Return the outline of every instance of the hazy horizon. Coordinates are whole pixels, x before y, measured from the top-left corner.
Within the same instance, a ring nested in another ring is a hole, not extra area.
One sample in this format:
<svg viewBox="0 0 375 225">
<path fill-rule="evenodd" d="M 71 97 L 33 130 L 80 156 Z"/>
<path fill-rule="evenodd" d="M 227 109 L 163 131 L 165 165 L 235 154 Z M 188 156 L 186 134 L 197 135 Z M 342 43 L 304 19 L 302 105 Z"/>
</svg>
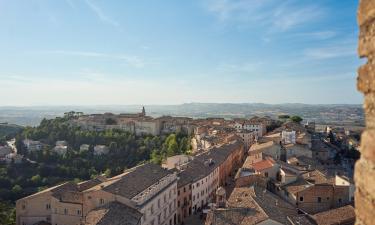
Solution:
<svg viewBox="0 0 375 225">
<path fill-rule="evenodd" d="M 136 107 L 141 106 L 139 107 L 146 106 L 178 106 L 192 104 L 219 104 L 248 105 L 258 105 L 256 104 L 263 105 L 275 106 L 282 105 L 296 105 L 319 106 L 326 106 L 345 105 L 352 106 L 350 105 L 361 106 L 364 104 L 360 103 L 317 103 L 313 104 L 307 103 L 290 102 L 276 103 L 252 102 L 183 102 L 185 103 L 167 104 L 142 104 L 138 103 L 130 104 L 86 104 L 88 105 L 79 104 L 73 105 L 75 104 L 67 105 L 53 105 L 55 104 L 47 105 L 48 104 L 42 105 L 0 105 L 0 108 L 5 108 L 9 107 L 10 108 L 14 107 L 15 108 L 20 107 L 18 108 L 37 107 L 124 107 L 129 106 Z"/>
</svg>

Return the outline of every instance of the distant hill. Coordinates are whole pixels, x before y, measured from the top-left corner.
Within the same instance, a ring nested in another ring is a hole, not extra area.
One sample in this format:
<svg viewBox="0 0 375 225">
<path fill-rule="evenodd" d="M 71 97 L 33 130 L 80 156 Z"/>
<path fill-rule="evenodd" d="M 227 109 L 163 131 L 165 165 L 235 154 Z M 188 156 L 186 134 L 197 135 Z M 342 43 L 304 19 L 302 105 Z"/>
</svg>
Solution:
<svg viewBox="0 0 375 225">
<path fill-rule="evenodd" d="M 23 129 L 23 127 L 18 125 L 13 124 L 1 123 L 0 124 L 0 139 L 4 138 L 6 136 L 10 135 L 14 135 Z"/>
<path fill-rule="evenodd" d="M 335 104 L 313 105 L 297 103 L 274 104 L 254 103 L 187 103 L 178 105 L 145 105 L 147 115 L 156 117 L 161 115 L 186 116 L 197 118 L 210 117 L 223 117 L 228 119 L 238 117 L 248 117 L 256 115 L 261 116 L 267 115 L 275 118 L 281 114 L 298 115 L 309 121 L 314 121 L 320 123 L 333 123 L 342 124 L 340 123 L 362 125 L 364 122 L 364 113 L 361 104 Z M 0 107 L 0 122 L 7 122 L 22 125 L 29 125 L 34 126 L 38 125 L 43 118 L 53 118 L 57 116 L 63 116 L 64 112 L 71 111 L 84 112 L 85 114 L 111 112 L 113 113 L 140 112 L 143 105 L 109 105 L 107 106 L 45 106 L 23 107 Z"/>
</svg>

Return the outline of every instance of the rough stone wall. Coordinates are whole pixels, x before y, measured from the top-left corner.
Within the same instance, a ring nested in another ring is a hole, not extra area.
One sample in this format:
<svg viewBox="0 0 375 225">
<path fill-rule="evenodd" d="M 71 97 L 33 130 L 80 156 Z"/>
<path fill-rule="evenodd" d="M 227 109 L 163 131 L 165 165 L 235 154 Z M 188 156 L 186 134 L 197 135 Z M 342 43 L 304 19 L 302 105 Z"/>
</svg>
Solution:
<svg viewBox="0 0 375 225">
<path fill-rule="evenodd" d="M 358 81 L 357 86 L 360 91 L 364 93 L 365 97 L 364 107 L 366 115 L 366 129 L 362 135 L 361 146 L 361 157 L 358 161 L 355 168 L 355 173 L 356 191 L 355 195 L 356 217 L 357 217 L 356 224 L 360 225 L 365 224 L 374 224 L 375 196 L 375 0 L 360 0 L 360 3 L 358 13 L 358 23 L 360 27 L 360 32 L 358 52 L 361 58 L 367 58 L 367 63 L 361 66 L 358 70 Z"/>
</svg>

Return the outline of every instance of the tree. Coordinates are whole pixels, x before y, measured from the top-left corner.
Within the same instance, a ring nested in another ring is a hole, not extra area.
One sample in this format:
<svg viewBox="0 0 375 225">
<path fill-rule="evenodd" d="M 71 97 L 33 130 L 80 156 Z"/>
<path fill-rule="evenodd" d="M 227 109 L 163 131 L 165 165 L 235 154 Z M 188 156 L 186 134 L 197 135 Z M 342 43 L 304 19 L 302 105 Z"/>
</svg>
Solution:
<svg viewBox="0 0 375 225">
<path fill-rule="evenodd" d="M 1 203 L 0 201 L 0 224 L 5 225 L 12 225 L 16 223 L 16 219 L 15 208 L 9 204 L 7 203 Z"/>
<path fill-rule="evenodd" d="M 294 122 L 299 123 L 303 120 L 300 116 L 295 116 L 297 115 L 290 117 L 290 120 Z"/>
<path fill-rule="evenodd" d="M 31 178 L 31 180 L 32 182 L 37 185 L 41 183 L 42 179 L 40 175 L 39 174 L 34 176 Z"/>
<path fill-rule="evenodd" d="M 178 152 L 178 145 L 176 140 L 175 139 L 171 140 L 168 144 L 167 155 L 168 157 L 176 155 Z"/>
<path fill-rule="evenodd" d="M 150 161 L 155 164 L 159 164 L 159 166 L 162 162 L 162 156 L 161 156 L 159 151 L 155 149 L 154 149 L 151 154 L 151 159 Z"/>
<path fill-rule="evenodd" d="M 279 115 L 278 118 L 283 120 L 291 118 L 290 117 L 290 116 L 285 114 L 283 115 Z"/>
<path fill-rule="evenodd" d="M 104 173 L 106 177 L 111 177 L 111 169 L 107 168 Z"/>
<path fill-rule="evenodd" d="M 22 192 L 23 189 L 22 188 L 20 185 L 15 185 L 14 187 L 13 185 L 12 191 L 14 194 L 18 194 Z"/>
</svg>

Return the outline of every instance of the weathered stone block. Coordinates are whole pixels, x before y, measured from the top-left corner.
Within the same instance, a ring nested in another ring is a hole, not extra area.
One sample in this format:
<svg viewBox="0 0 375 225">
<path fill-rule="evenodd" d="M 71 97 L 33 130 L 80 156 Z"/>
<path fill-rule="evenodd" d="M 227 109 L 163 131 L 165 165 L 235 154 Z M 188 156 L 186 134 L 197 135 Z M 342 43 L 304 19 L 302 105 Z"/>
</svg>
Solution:
<svg viewBox="0 0 375 225">
<path fill-rule="evenodd" d="M 373 211 L 374 205 L 375 203 L 373 198 L 366 193 L 362 191 L 359 187 L 355 194 L 356 202 L 356 213 L 358 223 L 359 221 L 363 224 L 374 224 Z"/>
<path fill-rule="evenodd" d="M 375 24 L 372 20 L 370 23 L 363 24 L 360 30 L 359 39 L 358 52 L 361 57 L 365 57 L 370 55 L 370 54 L 375 52 Z"/>
<path fill-rule="evenodd" d="M 365 95 L 364 108 L 366 115 L 366 125 L 368 129 L 375 129 L 375 93 L 369 93 Z"/>
<path fill-rule="evenodd" d="M 356 172 L 354 177 L 357 188 L 360 188 L 363 193 L 365 193 L 372 194 L 375 199 L 375 163 L 372 163 L 372 162 L 361 157 L 361 158 L 356 164 L 355 168 Z"/>
<path fill-rule="evenodd" d="M 370 64 L 374 62 L 368 62 L 360 67 L 358 70 L 357 86 L 358 90 L 359 90 L 364 93 L 375 92 L 375 70 L 374 65 Z"/>
<path fill-rule="evenodd" d="M 361 27 L 364 23 L 365 23 L 375 18 L 375 1 L 373 0 L 360 0 L 360 3 L 357 16 L 358 22 Z"/>
<path fill-rule="evenodd" d="M 375 129 L 369 129 L 365 131 L 364 131 L 362 135 L 361 142 L 361 151 L 362 157 L 363 157 L 367 160 L 369 160 L 375 163 Z M 374 178 L 375 180 L 375 177 Z"/>
</svg>

